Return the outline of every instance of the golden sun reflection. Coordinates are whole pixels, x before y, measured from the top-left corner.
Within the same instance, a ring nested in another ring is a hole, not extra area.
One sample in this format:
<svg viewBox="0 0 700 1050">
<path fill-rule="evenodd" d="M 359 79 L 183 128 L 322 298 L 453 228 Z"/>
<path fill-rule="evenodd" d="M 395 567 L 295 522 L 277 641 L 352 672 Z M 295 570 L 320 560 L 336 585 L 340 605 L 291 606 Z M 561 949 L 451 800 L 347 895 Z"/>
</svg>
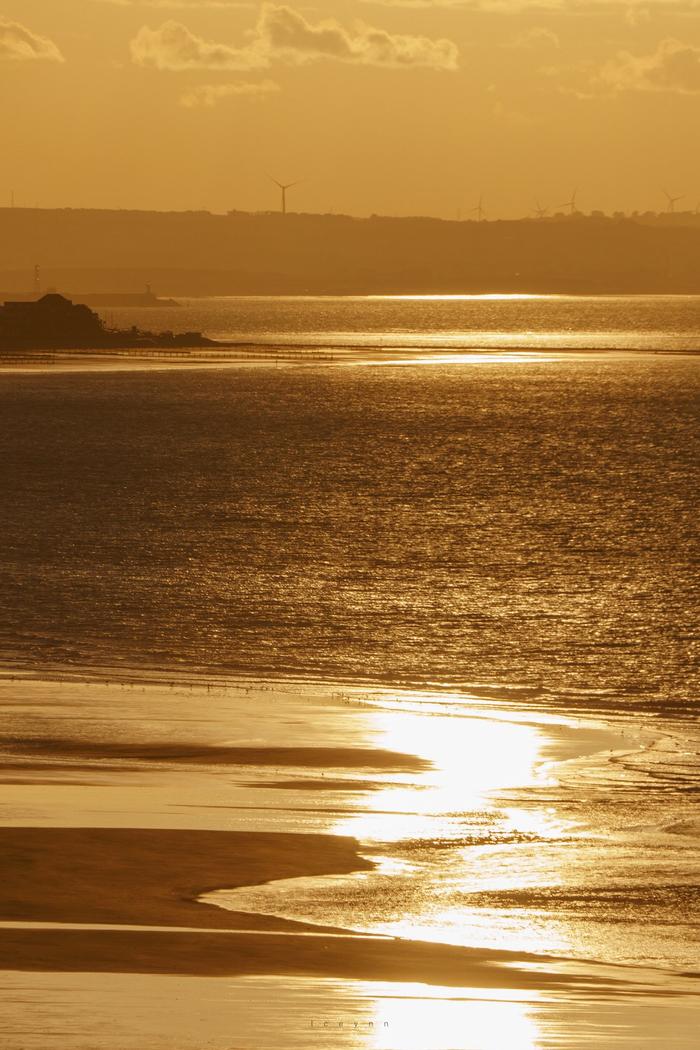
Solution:
<svg viewBox="0 0 700 1050">
<path fill-rule="evenodd" d="M 562 856 L 558 843 L 570 832 L 570 824 L 551 803 L 548 789 L 557 783 L 551 762 L 558 727 L 504 706 L 485 712 L 484 706 L 457 696 L 417 693 L 363 697 L 352 713 L 363 748 L 423 759 L 425 768 L 375 771 L 368 785 L 365 770 L 343 780 L 349 789 L 320 812 L 324 832 L 356 838 L 360 853 L 372 862 L 372 870 L 299 877 L 212 894 L 211 902 L 236 911 L 254 912 L 364 933 L 466 947 L 536 952 L 569 950 L 565 925 L 541 920 L 534 909 L 490 902 L 489 895 L 517 895 L 537 886 L 553 887 L 560 884 Z M 309 799 L 297 799 L 291 788 L 290 804 L 300 804 L 305 815 Z"/>
<path fill-rule="evenodd" d="M 564 359 L 554 351 L 550 353 L 545 352 L 509 351 L 499 352 L 487 349 L 477 351 L 451 352 L 432 352 L 425 354 L 416 353 L 412 356 L 386 359 L 377 359 L 371 358 L 348 361 L 347 364 L 356 367 L 364 365 L 398 366 L 403 365 L 434 365 L 477 364 L 484 365 L 530 363 L 557 363 Z"/>
<path fill-rule="evenodd" d="M 546 738 L 538 726 L 473 716 L 412 713 L 405 711 L 376 710 L 372 719 L 372 744 L 380 748 L 416 756 L 431 764 L 423 774 L 394 778 L 366 799 L 367 810 L 342 819 L 334 829 L 336 833 L 354 835 L 363 841 L 396 841 L 407 837 L 452 838 L 458 833 L 460 820 L 466 814 L 489 808 L 492 794 L 544 783 L 538 768 Z"/>
<path fill-rule="evenodd" d="M 365 298 L 369 299 L 411 301 L 514 301 L 549 300 L 561 298 L 561 296 L 550 294 L 516 293 L 499 293 L 452 294 L 395 295 L 370 295 Z"/>
<path fill-rule="evenodd" d="M 535 779 L 534 767 L 540 750 L 542 735 L 538 727 L 514 722 L 499 722 L 474 716 L 428 715 L 386 712 L 377 715 L 374 725 L 378 746 L 418 756 L 432 763 L 435 769 L 428 774 L 428 781 L 444 790 L 458 792 L 458 804 L 462 806 L 482 803 L 486 794 L 497 789 L 532 785 Z"/>
<path fill-rule="evenodd" d="M 368 985 L 364 994 L 375 1002 L 375 1015 L 364 1046 L 368 1050 L 482 1050 L 536 1050 L 540 1045 L 538 1028 L 531 1015 L 531 1005 L 500 989 L 461 989 L 433 987 L 417 984 L 394 984 L 380 990 L 376 985 Z"/>
</svg>

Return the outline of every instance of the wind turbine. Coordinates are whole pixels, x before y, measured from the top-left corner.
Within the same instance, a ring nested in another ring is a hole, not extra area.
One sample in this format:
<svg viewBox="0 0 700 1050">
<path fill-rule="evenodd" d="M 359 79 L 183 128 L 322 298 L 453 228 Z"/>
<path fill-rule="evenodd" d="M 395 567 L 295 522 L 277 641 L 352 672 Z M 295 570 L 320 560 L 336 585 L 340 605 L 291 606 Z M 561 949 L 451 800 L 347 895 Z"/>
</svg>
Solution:
<svg viewBox="0 0 700 1050">
<path fill-rule="evenodd" d="M 282 215 L 286 215 L 286 191 L 294 186 L 298 185 L 299 181 L 287 184 L 282 184 L 277 180 L 270 176 L 267 176 L 281 189 L 281 211 Z"/>
<path fill-rule="evenodd" d="M 480 222 L 483 220 L 485 214 L 485 210 L 483 206 L 483 197 L 484 196 L 480 195 L 478 204 L 475 208 L 471 209 L 469 213 L 472 214 L 477 213 L 477 221 Z"/>
<path fill-rule="evenodd" d="M 536 206 L 533 212 L 534 216 L 539 220 L 545 219 L 549 208 L 541 206 L 538 200 L 535 202 Z"/>
<path fill-rule="evenodd" d="M 664 188 L 663 191 L 668 203 L 667 209 L 668 213 L 675 213 L 675 204 L 682 199 L 683 199 L 683 195 L 672 197 Z"/>
<path fill-rule="evenodd" d="M 571 196 L 570 200 L 569 200 L 557 206 L 560 207 L 565 207 L 570 209 L 570 215 L 574 215 L 577 211 L 576 205 L 577 189 L 574 189 Z"/>
</svg>

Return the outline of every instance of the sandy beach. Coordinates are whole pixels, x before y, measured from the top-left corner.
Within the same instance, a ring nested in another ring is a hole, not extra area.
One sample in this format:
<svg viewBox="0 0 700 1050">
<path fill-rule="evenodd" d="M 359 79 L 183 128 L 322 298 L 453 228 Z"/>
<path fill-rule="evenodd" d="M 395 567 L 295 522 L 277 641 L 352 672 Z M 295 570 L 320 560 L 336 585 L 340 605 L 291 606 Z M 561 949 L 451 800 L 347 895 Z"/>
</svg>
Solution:
<svg viewBox="0 0 700 1050">
<path fill-rule="evenodd" d="M 470 789 L 482 824 L 498 793 L 514 813 L 520 785 L 539 783 L 541 803 L 552 814 L 553 768 L 589 770 L 599 757 L 624 755 L 632 728 L 530 713 L 474 696 L 440 715 L 438 695 L 413 694 L 414 712 L 395 712 L 396 693 L 296 683 L 206 682 L 166 683 L 153 676 L 106 680 L 57 675 L 51 680 L 8 678 L 0 681 L 2 780 L 0 922 L 0 968 L 9 991 L 5 1028 L 11 1050 L 40 1046 L 15 1014 L 14 1001 L 45 1009 L 55 975 L 63 980 L 63 1000 L 78 1011 L 71 1021 L 90 1036 L 75 1042 L 65 1017 L 43 1033 L 44 1046 L 122 1050 L 148 1029 L 150 1045 L 186 1050 L 237 1046 L 223 1020 L 235 999 L 238 1029 L 260 1046 L 305 1046 L 314 1034 L 314 1045 L 413 1048 L 404 1022 L 419 1000 L 434 1020 L 423 1046 L 481 1048 L 503 1024 L 473 1020 L 494 997 L 514 1005 L 531 1036 L 511 1032 L 513 1050 L 580 1045 L 570 1033 L 587 1009 L 603 1012 L 614 1046 L 640 1046 L 640 1018 L 668 1010 L 678 1021 L 676 1047 L 683 1047 L 697 1015 L 697 977 L 691 973 L 510 946 L 505 935 L 480 944 L 450 943 L 450 928 L 376 930 L 352 905 L 358 884 L 367 901 L 402 862 L 386 837 L 390 825 L 405 835 L 407 821 L 422 842 L 442 824 L 445 836 L 455 836 L 440 815 L 452 772 L 437 761 L 446 731 L 458 740 L 501 747 L 530 740 L 528 765 L 492 778 L 484 766 L 459 786 L 462 800 Z M 196 1010 L 203 981 L 225 981 L 230 994 L 193 1023 L 145 1022 L 137 1002 L 150 986 L 161 999 L 169 987 Z M 324 920 L 323 886 L 349 894 L 344 923 Z M 261 1034 L 259 989 L 277 981 Z M 531 1033 L 549 1029 L 570 1030 L 563 1042 L 533 1042 Z M 455 995 L 471 1021 L 455 1032 Z M 287 889 L 309 885 L 319 910 Z M 245 897 L 256 889 L 274 896 L 259 909 Z M 98 1022 L 118 1009 L 119 1033 Z M 651 747 L 651 737 L 635 732 L 633 747 Z M 265 719 L 262 700 L 276 717 Z"/>
</svg>

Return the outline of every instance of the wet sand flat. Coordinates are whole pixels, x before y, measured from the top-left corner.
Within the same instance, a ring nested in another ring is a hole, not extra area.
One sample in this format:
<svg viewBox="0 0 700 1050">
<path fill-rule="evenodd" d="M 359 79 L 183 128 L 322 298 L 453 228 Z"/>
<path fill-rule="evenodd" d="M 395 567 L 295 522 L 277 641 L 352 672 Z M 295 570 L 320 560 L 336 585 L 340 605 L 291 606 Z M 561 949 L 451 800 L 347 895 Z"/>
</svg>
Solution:
<svg viewBox="0 0 700 1050">
<path fill-rule="evenodd" d="M 3 876 L 0 885 L 0 921 L 121 924 L 225 929 L 248 928 L 271 929 L 304 928 L 304 924 L 263 916 L 230 912 L 196 900 L 202 893 L 223 886 L 247 886 L 281 878 L 292 878 L 314 874 L 335 874 L 372 869 L 372 864 L 358 855 L 355 841 L 335 836 L 114 828 L 14 828 L 0 828 Z"/>
<path fill-rule="evenodd" d="M 696 979 L 639 966 L 612 966 L 539 949 L 432 941 L 406 924 L 398 936 L 366 931 L 346 880 L 367 880 L 366 901 L 387 857 L 400 857 L 386 836 L 395 833 L 425 850 L 475 851 L 464 838 L 467 816 L 489 836 L 500 833 L 484 812 L 495 790 L 506 806 L 522 806 L 521 781 L 548 807 L 560 795 L 545 770 L 599 762 L 594 756 L 639 746 L 640 736 L 622 736 L 616 727 L 518 710 L 475 697 L 444 715 L 437 695 L 410 694 L 413 711 L 397 710 L 395 693 L 287 683 L 166 683 L 157 680 L 79 681 L 0 680 L 0 779 L 4 786 L 0 810 L 0 983 L 9 990 L 0 1024 L 2 1050 L 203 1050 L 269 1050 L 285 1047 L 367 1050 L 538 1050 L 544 1046 L 582 1047 L 587 1014 L 604 1017 L 606 1045 L 639 1049 L 641 1009 L 659 1021 L 666 1014 L 690 1032 L 696 1015 Z M 294 910 L 295 887 L 312 879 L 339 885 L 344 912 L 308 915 Z M 513 876 L 532 877 L 527 835 L 509 854 Z M 245 904 L 245 896 L 259 887 L 277 894 L 268 912 Z M 497 778 L 488 755 L 510 747 Z M 569 1031 L 565 1042 L 543 1042 L 547 1030 Z M 692 1047 L 692 1040 L 663 1043 L 654 1037 L 649 1047 Z M 464 868 L 464 890 L 474 889 L 478 872 Z M 156 995 L 161 1015 L 149 1014 L 145 1000 Z"/>
<path fill-rule="evenodd" d="M 20 971 L 107 973 L 224 977 L 247 976 L 272 976 L 334 978 L 372 982 L 418 983 L 457 988 L 513 989 L 597 994 L 629 998 L 648 995 L 651 989 L 641 976 L 636 982 L 622 969 L 616 979 L 612 971 L 581 966 L 572 971 L 552 960 L 515 953 L 461 948 L 418 941 L 350 935 L 289 934 L 278 932 L 201 932 L 100 929 L 15 929 L 7 927 L 0 930 L 0 969 Z M 673 999 L 683 993 L 665 988 L 664 997 Z"/>
</svg>

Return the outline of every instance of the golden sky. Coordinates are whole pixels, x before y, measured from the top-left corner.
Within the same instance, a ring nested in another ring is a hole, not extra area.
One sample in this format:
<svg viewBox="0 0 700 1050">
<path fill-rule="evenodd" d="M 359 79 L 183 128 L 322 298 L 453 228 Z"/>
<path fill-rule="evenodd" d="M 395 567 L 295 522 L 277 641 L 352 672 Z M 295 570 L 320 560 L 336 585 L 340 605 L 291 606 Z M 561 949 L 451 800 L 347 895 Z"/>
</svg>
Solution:
<svg viewBox="0 0 700 1050">
<path fill-rule="evenodd" d="M 686 197 L 676 207 L 694 210 L 700 200 L 700 0 L 325 0 L 321 3 L 230 0 L 0 0 L 0 80 L 4 121 L 0 204 L 6 204 L 13 189 L 18 205 L 230 210 L 260 210 L 278 207 L 278 192 L 267 177 L 302 182 L 288 193 L 290 210 L 467 217 L 482 193 L 487 218 L 527 215 L 536 203 L 556 209 L 577 186 L 580 210 L 664 210 L 663 190 Z"/>
</svg>

